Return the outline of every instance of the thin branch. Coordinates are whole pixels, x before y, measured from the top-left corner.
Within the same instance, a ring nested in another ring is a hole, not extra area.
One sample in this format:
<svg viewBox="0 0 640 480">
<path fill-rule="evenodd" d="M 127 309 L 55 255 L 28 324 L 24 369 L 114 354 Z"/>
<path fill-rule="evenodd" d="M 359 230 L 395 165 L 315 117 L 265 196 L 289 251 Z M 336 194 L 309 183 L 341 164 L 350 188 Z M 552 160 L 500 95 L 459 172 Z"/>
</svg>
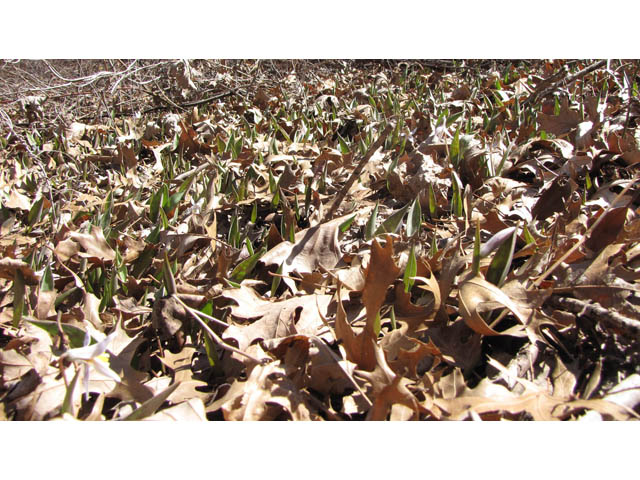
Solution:
<svg viewBox="0 0 640 480">
<path fill-rule="evenodd" d="M 605 59 L 595 62 L 577 73 L 568 77 L 557 80 L 550 86 L 539 92 L 535 91 L 522 103 L 527 104 L 534 103 L 537 99 L 543 98 L 553 92 L 564 83 L 565 86 L 569 86 L 579 79 L 599 68 L 607 64 L 608 60 Z"/>
<path fill-rule="evenodd" d="M 328 221 L 332 219 L 335 213 L 346 195 L 362 172 L 366 164 L 377 150 L 382 146 L 387 137 L 395 127 L 395 123 L 389 122 L 376 141 L 371 145 L 354 170 L 348 180 L 337 195 L 323 221 Z"/>
<path fill-rule="evenodd" d="M 567 297 L 559 297 L 554 295 L 548 298 L 552 306 L 562 308 L 571 312 L 584 315 L 611 328 L 618 330 L 625 336 L 631 339 L 637 339 L 640 335 L 640 321 L 626 317 L 612 310 L 602 307 L 598 302 L 590 303 L 578 299 Z"/>
</svg>

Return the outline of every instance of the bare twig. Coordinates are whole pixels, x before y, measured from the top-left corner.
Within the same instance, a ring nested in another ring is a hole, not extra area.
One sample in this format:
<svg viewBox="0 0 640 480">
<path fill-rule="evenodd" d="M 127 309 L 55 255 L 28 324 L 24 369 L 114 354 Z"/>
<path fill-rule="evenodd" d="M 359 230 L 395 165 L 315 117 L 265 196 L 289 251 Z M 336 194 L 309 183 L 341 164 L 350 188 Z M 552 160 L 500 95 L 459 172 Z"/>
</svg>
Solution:
<svg viewBox="0 0 640 480">
<path fill-rule="evenodd" d="M 145 88 L 142 89 L 144 92 L 162 101 L 168 105 L 182 111 L 186 110 L 184 108 L 172 101 L 156 83 L 156 91 L 149 90 Z"/>
<path fill-rule="evenodd" d="M 563 83 L 567 86 L 570 85 L 579 79 L 593 71 L 607 64 L 607 59 L 596 62 L 573 75 L 556 81 L 550 86 L 540 92 L 534 91 L 524 102 L 524 104 L 530 104 L 541 98 L 543 98 L 559 88 Z"/>
<path fill-rule="evenodd" d="M 182 103 L 179 105 L 182 107 L 191 107 L 198 106 L 204 104 L 230 96 L 239 93 L 236 89 L 230 89 L 229 91 L 217 94 L 207 98 L 200 100 Z"/>
<path fill-rule="evenodd" d="M 348 180 L 337 195 L 324 219 L 325 222 L 331 220 L 346 195 L 362 172 L 364 167 L 371 157 L 382 145 L 395 126 L 392 122 L 389 122 L 376 141 L 371 145 L 354 170 Z"/>
<path fill-rule="evenodd" d="M 607 326 L 619 330 L 623 335 L 636 340 L 640 334 L 640 321 L 629 318 L 619 314 L 609 309 L 603 308 L 599 303 L 589 303 L 585 301 L 568 297 L 559 297 L 554 295 L 548 298 L 552 306 L 565 309 L 574 313 L 579 313 L 586 316 Z"/>
</svg>

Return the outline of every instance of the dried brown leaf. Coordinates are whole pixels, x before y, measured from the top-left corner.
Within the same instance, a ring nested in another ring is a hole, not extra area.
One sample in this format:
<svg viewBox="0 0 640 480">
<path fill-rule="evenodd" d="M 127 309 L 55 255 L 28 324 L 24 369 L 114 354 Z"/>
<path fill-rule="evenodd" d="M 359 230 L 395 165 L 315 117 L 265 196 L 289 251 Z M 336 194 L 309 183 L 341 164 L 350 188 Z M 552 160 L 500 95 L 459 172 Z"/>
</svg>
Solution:
<svg viewBox="0 0 640 480">
<path fill-rule="evenodd" d="M 374 350 L 376 336 L 374 332 L 364 328 L 357 335 L 347 320 L 347 316 L 341 298 L 341 288 L 339 287 L 337 293 L 337 310 L 335 322 L 335 332 L 336 338 L 344 344 L 347 360 L 357 364 L 360 369 L 370 371 L 376 367 Z"/>
<path fill-rule="evenodd" d="M 305 421 L 315 419 L 303 396 L 300 392 L 287 377 L 279 361 L 264 365 L 256 365 L 251 371 L 246 382 L 235 380 L 228 392 L 220 399 L 215 402 L 217 407 L 222 409 L 225 419 L 238 421 L 273 420 L 283 411 L 287 413 L 292 420 Z"/>
<path fill-rule="evenodd" d="M 40 280 L 40 275 L 35 272 L 34 271 L 29 264 L 21 260 L 6 257 L 1 259 L 0 260 L 0 277 L 5 279 L 14 280 L 16 271 L 20 271 L 24 278 L 25 284 L 32 285 L 37 285 Z"/>
<path fill-rule="evenodd" d="M 523 326 L 528 323 L 527 317 L 522 313 L 518 307 L 502 290 L 478 276 L 465 280 L 460 286 L 459 295 L 460 314 L 470 328 L 483 335 L 506 335 L 523 336 Z M 482 309 L 482 304 L 486 305 L 497 304 L 502 307 L 509 309 L 523 325 L 519 325 L 509 328 L 505 331 L 499 332 L 490 327 L 480 315 L 479 309 Z"/>
<path fill-rule="evenodd" d="M 241 284 L 241 288 L 224 290 L 221 296 L 234 300 L 239 305 L 231 307 L 231 314 L 237 318 L 257 320 L 248 325 L 233 325 L 227 328 L 223 335 L 225 339 L 234 338 L 238 343 L 239 349 L 244 351 L 250 345 L 259 339 L 265 340 L 288 336 L 296 333 L 312 335 L 321 334 L 324 328 L 324 324 L 320 315 L 326 317 L 329 304 L 331 300 L 331 295 L 308 295 L 296 297 L 281 301 L 269 301 L 262 298 L 251 288 Z"/>
<path fill-rule="evenodd" d="M 174 372 L 173 379 L 173 383 L 180 383 L 179 387 L 167 398 L 172 402 L 177 404 L 187 400 L 197 398 L 204 401 L 211 397 L 211 393 L 203 392 L 196 389 L 208 386 L 206 382 L 195 379 L 191 367 L 192 358 L 196 352 L 195 348 L 186 345 L 179 353 L 174 353 L 165 350 L 163 356 L 159 357 L 162 362 Z"/>
<path fill-rule="evenodd" d="M 400 269 L 395 263 L 393 259 L 393 244 L 392 237 L 388 236 L 385 244 L 382 248 L 376 239 L 372 242 L 370 259 L 365 271 L 365 284 L 362 291 L 362 301 L 366 309 L 366 315 L 367 319 L 365 329 L 369 335 L 375 337 L 374 328 L 375 320 L 380 308 L 385 301 L 387 289 L 399 275 Z"/>
<path fill-rule="evenodd" d="M 84 251 L 77 253 L 81 256 L 88 257 L 95 257 L 103 261 L 111 261 L 115 260 L 115 251 L 110 247 L 105 238 L 102 229 L 97 226 L 93 226 L 89 234 L 74 232 L 69 232 L 69 238 L 80 245 Z"/>
<path fill-rule="evenodd" d="M 338 237 L 339 233 L 339 226 L 346 220 L 346 216 L 297 232 L 295 236 L 295 244 L 285 241 L 279 243 L 261 257 L 260 261 L 266 265 L 283 265 L 282 274 L 287 276 L 294 272 L 303 273 L 311 273 L 320 266 L 329 269 L 333 269 L 341 258 L 341 254 Z M 285 283 L 290 286 L 295 293 L 297 289 L 293 281 L 284 277 Z"/>
<path fill-rule="evenodd" d="M 579 112 L 569 109 L 568 99 L 564 97 L 561 103 L 560 111 L 559 115 L 548 115 L 544 113 L 538 113 L 538 121 L 542 129 L 549 133 L 556 135 L 561 135 L 568 132 L 577 126 L 582 120 Z"/>
</svg>

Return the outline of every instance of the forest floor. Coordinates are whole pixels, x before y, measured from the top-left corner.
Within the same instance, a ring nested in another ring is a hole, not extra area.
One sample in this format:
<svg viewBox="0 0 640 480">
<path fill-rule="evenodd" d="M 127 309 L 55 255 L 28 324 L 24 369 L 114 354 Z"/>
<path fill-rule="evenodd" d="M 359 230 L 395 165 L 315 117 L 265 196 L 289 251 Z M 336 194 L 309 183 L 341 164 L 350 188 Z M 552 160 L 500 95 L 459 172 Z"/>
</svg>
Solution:
<svg viewBox="0 0 640 480">
<path fill-rule="evenodd" d="M 0 65 L 0 420 L 632 420 L 640 414 L 640 205 L 637 167 L 640 163 L 639 61 L 603 60 L 506 61 L 171 60 L 4 60 Z"/>
</svg>

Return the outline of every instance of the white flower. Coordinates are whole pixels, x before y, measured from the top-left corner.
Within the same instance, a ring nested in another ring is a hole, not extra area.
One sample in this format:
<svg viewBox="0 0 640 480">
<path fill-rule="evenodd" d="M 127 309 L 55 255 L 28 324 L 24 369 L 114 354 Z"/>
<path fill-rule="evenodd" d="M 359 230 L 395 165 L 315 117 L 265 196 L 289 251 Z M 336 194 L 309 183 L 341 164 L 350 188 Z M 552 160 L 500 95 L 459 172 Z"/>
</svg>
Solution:
<svg viewBox="0 0 640 480">
<path fill-rule="evenodd" d="M 117 332 L 113 332 L 98 343 L 89 346 L 90 335 L 87 330 L 84 341 L 84 346 L 79 348 L 71 349 L 64 353 L 60 358 L 76 362 L 80 362 L 83 366 L 84 370 L 84 374 L 83 378 L 85 399 L 87 399 L 89 390 L 89 374 L 91 366 L 101 374 L 110 378 L 119 383 L 121 379 L 104 361 L 99 358 L 106 350 L 109 344 L 113 339 Z"/>
</svg>

